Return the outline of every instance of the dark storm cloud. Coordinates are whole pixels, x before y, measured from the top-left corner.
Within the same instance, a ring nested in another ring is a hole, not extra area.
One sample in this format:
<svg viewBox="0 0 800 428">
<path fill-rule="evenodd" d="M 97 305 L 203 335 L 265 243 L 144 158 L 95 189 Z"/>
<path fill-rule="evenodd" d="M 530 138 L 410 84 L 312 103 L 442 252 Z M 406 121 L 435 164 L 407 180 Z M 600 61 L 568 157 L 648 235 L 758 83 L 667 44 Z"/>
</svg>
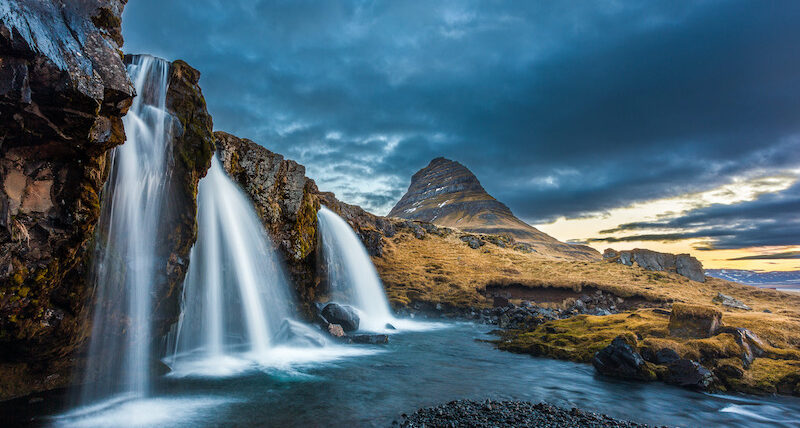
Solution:
<svg viewBox="0 0 800 428">
<path fill-rule="evenodd" d="M 627 223 L 610 230 L 602 231 L 601 234 L 617 234 L 621 232 L 649 231 L 653 230 L 666 231 L 662 233 L 645 233 L 622 236 L 614 236 L 591 238 L 589 242 L 675 241 L 692 238 L 705 238 L 708 244 L 695 248 L 699 250 L 718 249 L 732 249 L 745 247 L 797 245 L 800 241 L 800 182 L 782 192 L 763 195 L 756 200 L 733 205 L 723 205 L 719 204 L 692 211 L 685 215 L 664 221 Z M 734 260 L 779 259 L 800 258 L 800 253 L 793 252 L 762 256 L 745 257 Z"/>
<path fill-rule="evenodd" d="M 464 162 L 480 178 L 486 189 L 521 217 L 532 222 L 605 210 L 637 201 L 675 195 L 716 186 L 745 171 L 778 169 L 800 165 L 800 2 L 697 1 L 681 2 L 432 2 L 184 1 L 139 0 L 128 4 L 123 22 L 126 52 L 148 52 L 172 59 L 182 58 L 203 72 L 201 83 L 217 128 L 251 139 L 304 164 L 323 189 L 336 191 L 343 198 L 384 214 L 405 191 L 413 173 L 438 155 Z"/>
</svg>

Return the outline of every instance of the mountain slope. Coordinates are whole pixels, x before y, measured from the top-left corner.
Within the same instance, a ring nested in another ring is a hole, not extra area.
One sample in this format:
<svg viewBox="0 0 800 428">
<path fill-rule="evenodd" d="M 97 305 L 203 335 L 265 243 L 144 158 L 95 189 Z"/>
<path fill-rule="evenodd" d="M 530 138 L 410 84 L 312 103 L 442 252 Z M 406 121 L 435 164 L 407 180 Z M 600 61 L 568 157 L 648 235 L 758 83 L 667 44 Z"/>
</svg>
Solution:
<svg viewBox="0 0 800 428">
<path fill-rule="evenodd" d="M 514 216 L 510 209 L 487 193 L 475 175 L 460 163 L 440 157 L 432 160 L 429 165 L 414 174 L 407 192 L 389 213 L 390 217 L 424 221 L 469 232 L 509 235 L 517 241 L 529 244 L 536 252 L 553 257 L 576 259 L 600 259 L 600 254 L 590 247 L 565 244 L 531 226 Z"/>
</svg>

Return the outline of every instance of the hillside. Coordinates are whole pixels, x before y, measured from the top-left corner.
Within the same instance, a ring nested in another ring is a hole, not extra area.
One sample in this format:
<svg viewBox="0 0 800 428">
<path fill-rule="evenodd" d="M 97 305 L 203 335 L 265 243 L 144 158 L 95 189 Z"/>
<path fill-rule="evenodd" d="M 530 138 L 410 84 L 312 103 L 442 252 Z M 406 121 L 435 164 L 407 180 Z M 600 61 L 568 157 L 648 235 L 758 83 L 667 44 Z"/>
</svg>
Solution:
<svg viewBox="0 0 800 428">
<path fill-rule="evenodd" d="M 469 169 L 457 162 L 440 157 L 432 160 L 428 165 L 413 175 L 409 189 L 391 211 L 388 216 L 412 220 L 424 221 L 469 232 L 503 235 L 508 235 L 516 241 L 530 245 L 534 252 L 547 256 L 561 259 L 600 260 L 600 254 L 593 249 L 585 246 L 571 245 L 561 242 L 529 225 L 515 216 L 508 207 L 487 193 L 477 178 Z"/>
</svg>

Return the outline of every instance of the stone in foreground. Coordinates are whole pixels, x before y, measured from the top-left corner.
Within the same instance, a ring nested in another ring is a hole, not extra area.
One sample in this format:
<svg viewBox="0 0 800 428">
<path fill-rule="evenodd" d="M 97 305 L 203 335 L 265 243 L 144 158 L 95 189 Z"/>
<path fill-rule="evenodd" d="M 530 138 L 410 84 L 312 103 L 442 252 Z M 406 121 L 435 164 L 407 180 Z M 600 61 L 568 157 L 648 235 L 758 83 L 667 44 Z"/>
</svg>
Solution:
<svg viewBox="0 0 800 428">
<path fill-rule="evenodd" d="M 359 316 L 353 308 L 349 306 L 336 303 L 329 303 L 322 310 L 321 315 L 328 323 L 340 325 L 345 332 L 349 332 L 358 330 L 360 322 Z"/>
<path fill-rule="evenodd" d="M 597 371 L 602 374 L 610 376 L 628 379 L 647 380 L 656 380 L 656 373 L 649 367 L 647 362 L 642 357 L 632 346 L 627 343 L 626 338 L 622 336 L 617 336 L 610 345 L 596 353 L 592 362 Z"/>
</svg>

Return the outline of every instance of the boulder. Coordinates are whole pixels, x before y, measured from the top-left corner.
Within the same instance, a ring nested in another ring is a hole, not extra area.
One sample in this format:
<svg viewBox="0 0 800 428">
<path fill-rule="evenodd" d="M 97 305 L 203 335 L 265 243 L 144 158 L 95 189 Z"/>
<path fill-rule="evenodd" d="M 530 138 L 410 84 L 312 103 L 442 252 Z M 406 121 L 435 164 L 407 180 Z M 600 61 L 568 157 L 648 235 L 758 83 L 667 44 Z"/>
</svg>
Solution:
<svg viewBox="0 0 800 428">
<path fill-rule="evenodd" d="M 691 338 L 705 338 L 713 336 L 721 326 L 721 321 L 722 313 L 718 310 L 712 307 L 677 303 L 673 305 L 668 326 L 671 335 L 678 337 Z"/>
<path fill-rule="evenodd" d="M 358 334 L 348 336 L 351 343 L 364 344 L 388 344 L 388 335 L 384 334 Z"/>
<path fill-rule="evenodd" d="M 667 371 L 664 377 L 664 382 L 680 386 L 700 389 L 705 390 L 713 383 L 714 378 L 711 372 L 697 362 L 687 359 L 680 359 L 671 363 L 667 367 Z"/>
<path fill-rule="evenodd" d="M 394 326 L 390 323 L 386 323 L 385 326 L 386 329 L 389 330 L 396 330 L 396 327 Z"/>
<path fill-rule="evenodd" d="M 718 304 L 731 308 L 740 309 L 749 311 L 753 309 L 739 300 L 731 296 L 718 292 L 717 296 L 715 296 L 712 300 L 713 303 Z"/>
<path fill-rule="evenodd" d="M 322 310 L 321 315 L 327 322 L 340 325 L 345 332 L 348 332 L 358 330 L 360 319 L 355 309 L 349 306 L 336 303 L 329 303 Z"/>
<path fill-rule="evenodd" d="M 467 243 L 468 246 L 473 249 L 477 249 L 486 244 L 485 243 L 485 242 L 479 238 L 475 236 L 469 235 L 460 238 L 463 242 Z"/>
<path fill-rule="evenodd" d="M 592 361 L 593 365 L 598 372 L 604 375 L 628 379 L 649 380 L 655 380 L 656 376 L 655 372 L 635 349 L 628 342 L 625 336 L 618 336 L 612 341 L 610 345 L 596 353 Z"/>
</svg>

